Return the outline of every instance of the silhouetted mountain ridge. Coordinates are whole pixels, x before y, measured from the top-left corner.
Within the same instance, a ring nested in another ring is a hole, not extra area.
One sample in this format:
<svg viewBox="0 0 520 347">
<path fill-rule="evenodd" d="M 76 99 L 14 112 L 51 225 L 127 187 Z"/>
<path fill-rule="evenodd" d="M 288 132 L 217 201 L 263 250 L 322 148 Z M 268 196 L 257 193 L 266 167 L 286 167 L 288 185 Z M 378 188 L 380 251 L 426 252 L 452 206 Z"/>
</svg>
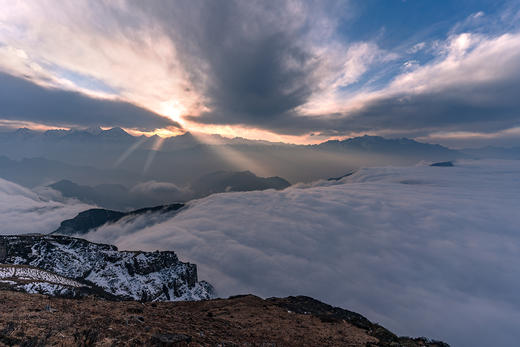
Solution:
<svg viewBox="0 0 520 347">
<path fill-rule="evenodd" d="M 184 207 L 184 204 L 177 204 L 164 205 L 144 208 L 128 212 L 123 212 L 104 209 L 91 209 L 81 212 L 74 218 L 62 221 L 59 228 L 50 234 L 75 235 L 80 235 L 88 233 L 88 232 L 108 223 L 114 223 L 125 217 L 136 217 L 152 213 L 163 214 L 179 210 L 180 208 Z"/>
<path fill-rule="evenodd" d="M 408 138 L 389 139 L 378 136 L 373 136 L 365 135 L 360 137 L 351 138 L 344 140 L 333 140 L 327 141 L 316 146 L 319 150 L 348 151 L 367 152 L 374 153 L 412 156 L 448 156 L 452 158 L 459 158 L 465 156 L 461 152 L 436 144 L 431 144 L 419 142 Z"/>
</svg>

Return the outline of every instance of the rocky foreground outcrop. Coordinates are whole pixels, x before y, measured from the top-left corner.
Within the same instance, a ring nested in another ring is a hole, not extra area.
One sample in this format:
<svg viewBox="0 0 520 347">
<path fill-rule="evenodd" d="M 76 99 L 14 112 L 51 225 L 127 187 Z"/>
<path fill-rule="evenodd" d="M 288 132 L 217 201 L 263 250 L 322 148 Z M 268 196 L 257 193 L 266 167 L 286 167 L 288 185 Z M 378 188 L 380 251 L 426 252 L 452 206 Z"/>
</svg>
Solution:
<svg viewBox="0 0 520 347">
<path fill-rule="evenodd" d="M 115 300 L 165 301 L 210 299 L 213 295 L 213 289 L 209 283 L 202 281 L 198 282 L 196 265 L 180 261 L 173 251 L 151 252 L 119 251 L 115 246 L 92 243 L 82 239 L 55 235 L 20 235 L 18 236 L 0 236 L 0 287 L 8 289 L 59 296 L 78 297 L 89 295 Z"/>
<path fill-rule="evenodd" d="M 174 302 L 142 303 L 129 301 L 117 302 L 90 298 L 69 299 L 0 291 L 0 344 L 34 346 L 53 345 L 70 346 L 279 346 L 364 346 L 447 347 L 444 343 L 423 338 L 399 337 L 379 325 L 371 323 L 363 317 L 352 312 L 332 307 L 307 297 L 274 298 L 265 300 L 251 295 L 233 297 L 228 299 L 218 299 L 190 302 Z"/>
</svg>

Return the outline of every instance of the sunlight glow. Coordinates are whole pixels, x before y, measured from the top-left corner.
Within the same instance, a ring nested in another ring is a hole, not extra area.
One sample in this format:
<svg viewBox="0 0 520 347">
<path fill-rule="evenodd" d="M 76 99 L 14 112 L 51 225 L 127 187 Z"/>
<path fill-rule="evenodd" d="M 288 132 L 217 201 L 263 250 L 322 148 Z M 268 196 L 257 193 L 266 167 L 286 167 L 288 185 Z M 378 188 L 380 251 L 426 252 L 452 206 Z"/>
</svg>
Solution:
<svg viewBox="0 0 520 347">
<path fill-rule="evenodd" d="M 153 162 L 157 153 L 161 148 L 165 139 L 161 137 L 158 136 L 155 141 L 153 145 L 152 149 L 151 149 L 146 162 L 143 168 L 143 174 L 146 174 Z"/>
<path fill-rule="evenodd" d="M 164 115 L 173 120 L 181 124 L 181 126 L 184 122 L 181 116 L 187 112 L 186 108 L 182 105 L 176 100 L 169 100 L 171 101 L 162 102 L 160 108 L 159 112 Z"/>
<path fill-rule="evenodd" d="M 122 162 L 123 162 L 135 151 L 145 142 L 146 142 L 147 138 L 145 137 L 144 137 L 138 141 L 131 146 L 118 158 L 114 164 L 114 168 L 118 167 Z"/>
<path fill-rule="evenodd" d="M 232 165 L 238 170 L 243 171 L 250 170 L 255 174 L 261 176 L 270 176 L 271 174 L 263 167 L 258 163 L 252 160 L 242 153 L 234 149 L 226 144 L 217 137 L 204 136 L 201 134 L 193 133 L 191 134 L 201 142 L 208 144 L 210 150 L 214 151 L 215 154 Z"/>
</svg>

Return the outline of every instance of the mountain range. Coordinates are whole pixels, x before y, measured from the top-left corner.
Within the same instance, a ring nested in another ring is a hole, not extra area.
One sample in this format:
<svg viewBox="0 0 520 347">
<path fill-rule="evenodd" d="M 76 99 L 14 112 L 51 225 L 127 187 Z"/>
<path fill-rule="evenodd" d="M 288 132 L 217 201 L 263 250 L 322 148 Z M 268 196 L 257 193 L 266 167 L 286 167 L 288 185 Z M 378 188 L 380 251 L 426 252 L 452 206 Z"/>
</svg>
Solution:
<svg viewBox="0 0 520 347">
<path fill-rule="evenodd" d="M 19 179 L 26 185 L 50 184 L 65 178 L 81 185 L 93 185 L 110 183 L 132 185 L 147 181 L 166 182 L 182 186 L 188 185 L 194 178 L 218 171 L 235 172 L 251 171 L 262 177 L 281 177 L 293 183 L 308 182 L 329 177 L 337 177 L 362 166 L 409 165 L 421 161 L 447 161 L 470 156 L 465 153 L 437 145 L 428 144 L 409 139 L 387 139 L 376 136 L 365 136 L 339 141 L 329 141 L 316 145 L 298 145 L 238 138 L 229 139 L 218 135 L 206 135 L 187 133 L 181 135 L 163 138 L 156 136 L 133 136 L 120 128 L 105 129 L 95 128 L 79 130 L 50 130 L 43 132 L 23 128 L 18 130 L 0 133 L 0 154 L 19 163 L 24 162 L 23 170 L 42 172 L 44 177 Z M 15 164 L 4 161 L 0 167 L 12 179 L 14 175 L 8 166 Z M 64 176 L 57 178 L 59 171 L 63 171 Z M 52 168 L 62 166 L 51 174 Z M 88 173 L 82 175 L 78 167 Z M 101 170 L 93 174 L 87 174 L 94 170 Z M 112 178 L 121 177 L 119 182 Z M 44 166 L 41 161 L 47 161 Z"/>
</svg>

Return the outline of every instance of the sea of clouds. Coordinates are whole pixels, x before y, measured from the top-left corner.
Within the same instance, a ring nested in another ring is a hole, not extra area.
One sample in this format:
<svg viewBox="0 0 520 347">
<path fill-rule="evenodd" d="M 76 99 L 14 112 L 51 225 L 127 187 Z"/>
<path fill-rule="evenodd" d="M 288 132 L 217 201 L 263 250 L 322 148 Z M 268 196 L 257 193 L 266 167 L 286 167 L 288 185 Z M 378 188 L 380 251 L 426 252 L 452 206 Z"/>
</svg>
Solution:
<svg viewBox="0 0 520 347">
<path fill-rule="evenodd" d="M 3 235 L 33 233 L 49 233 L 57 229 L 62 220 L 72 218 L 80 212 L 92 207 L 74 200 L 65 199 L 57 192 L 48 188 L 39 188 L 35 192 L 11 182 L 0 178 L 0 234 Z"/>
<path fill-rule="evenodd" d="M 520 161 L 461 161 L 454 167 L 431 167 L 426 165 L 399 168 L 393 167 L 363 169 L 339 182 L 318 182 L 313 185 L 291 187 L 283 191 L 267 191 L 217 194 L 191 203 L 189 207 L 171 218 L 148 227 L 143 219 L 106 226 L 88 235 L 91 240 L 113 243 L 125 249 L 173 249 L 182 259 L 197 263 L 200 278 L 210 281 L 221 296 L 243 293 L 252 293 L 265 297 L 303 294 L 359 312 L 400 334 L 417 336 L 422 335 L 445 340 L 455 346 L 511 345 L 520 338 L 518 327 L 520 320 Z"/>
<path fill-rule="evenodd" d="M 519 340 L 520 304 L 520 161 L 486 161 L 457 161 L 454 167 L 431 167 L 427 165 L 362 169 L 338 182 L 323 181 L 308 185 L 297 185 L 281 191 L 222 193 L 191 202 L 188 207 L 171 216 L 145 216 L 102 227 L 86 236 L 90 240 L 115 244 L 123 249 L 175 250 L 180 258 L 198 264 L 199 278 L 212 282 L 221 297 L 245 292 L 263 296 L 307 295 L 360 313 L 401 335 L 425 336 L 444 340 L 455 346 L 512 346 Z M 34 197 L 23 189 L 20 199 L 29 194 L 28 201 L 35 205 Z"/>
</svg>

